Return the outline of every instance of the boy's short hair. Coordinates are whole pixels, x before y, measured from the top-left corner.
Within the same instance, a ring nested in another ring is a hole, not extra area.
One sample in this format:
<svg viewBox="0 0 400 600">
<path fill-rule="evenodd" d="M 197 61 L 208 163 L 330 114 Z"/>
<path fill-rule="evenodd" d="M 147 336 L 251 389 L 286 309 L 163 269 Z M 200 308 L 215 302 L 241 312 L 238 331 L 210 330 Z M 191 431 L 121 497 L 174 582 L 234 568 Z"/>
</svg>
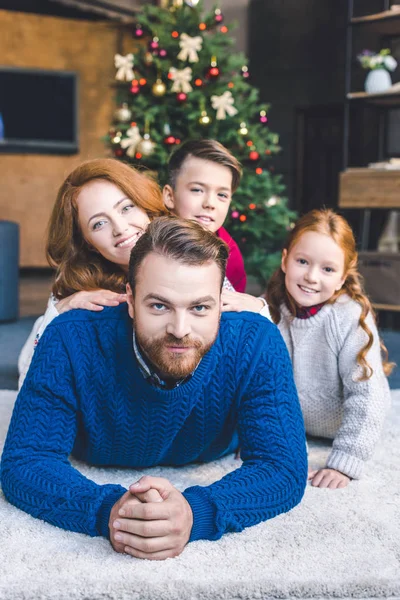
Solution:
<svg viewBox="0 0 400 600">
<path fill-rule="evenodd" d="M 190 140 L 181 145 L 170 157 L 168 165 L 168 184 L 175 189 L 178 176 L 186 159 L 190 156 L 216 163 L 222 166 L 229 168 L 232 174 L 232 193 L 235 192 L 239 185 L 242 173 L 242 168 L 240 162 L 221 144 L 218 141 L 210 139 L 200 139 L 198 140 Z"/>
<path fill-rule="evenodd" d="M 153 252 L 165 257 L 176 260 L 182 264 L 200 266 L 209 262 L 215 262 L 220 270 L 221 280 L 221 290 L 225 278 L 229 249 L 225 242 L 196 222 L 174 217 L 167 216 L 156 218 L 150 223 L 145 232 L 138 240 L 130 257 L 128 281 L 134 294 L 138 272 L 140 266 L 148 254 Z"/>
</svg>

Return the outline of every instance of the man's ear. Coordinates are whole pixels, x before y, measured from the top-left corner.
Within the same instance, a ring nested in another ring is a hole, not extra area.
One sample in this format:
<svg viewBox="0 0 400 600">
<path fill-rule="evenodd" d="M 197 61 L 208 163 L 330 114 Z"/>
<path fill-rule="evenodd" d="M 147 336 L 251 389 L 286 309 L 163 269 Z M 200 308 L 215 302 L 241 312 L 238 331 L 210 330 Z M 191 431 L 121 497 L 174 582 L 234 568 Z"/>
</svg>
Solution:
<svg viewBox="0 0 400 600">
<path fill-rule="evenodd" d="M 175 208 L 175 199 L 174 192 L 171 186 L 167 184 L 168 185 L 165 185 L 162 192 L 164 205 L 170 210 L 173 212 Z"/>
<path fill-rule="evenodd" d="M 133 320 L 134 318 L 134 300 L 132 290 L 129 284 L 128 282 L 126 285 L 127 302 L 129 315 Z"/>
<path fill-rule="evenodd" d="M 287 250 L 285 249 L 283 249 L 282 254 L 281 264 L 281 268 L 284 273 L 286 273 L 286 268 Z"/>
</svg>

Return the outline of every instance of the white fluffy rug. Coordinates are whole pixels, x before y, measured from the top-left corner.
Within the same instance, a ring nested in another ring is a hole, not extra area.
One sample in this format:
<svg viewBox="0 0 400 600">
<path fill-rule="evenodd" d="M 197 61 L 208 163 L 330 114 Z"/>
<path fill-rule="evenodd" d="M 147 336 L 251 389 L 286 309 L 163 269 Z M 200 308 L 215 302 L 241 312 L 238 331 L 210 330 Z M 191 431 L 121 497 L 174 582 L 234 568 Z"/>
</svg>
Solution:
<svg viewBox="0 0 400 600">
<path fill-rule="evenodd" d="M 400 389 L 393 393 L 393 406 L 381 443 L 367 469 L 364 479 L 338 491 L 307 488 L 303 502 L 291 512 L 237 534 L 227 535 L 217 542 L 196 542 L 189 545 L 180 557 L 162 562 L 143 561 L 114 553 L 107 540 L 63 531 L 31 517 L 10 505 L 0 496 L 0 600 L 132 600 L 234 600 L 282 598 L 367 598 L 400 597 Z M 180 489 L 195 484 L 208 484 L 239 465 L 230 457 L 211 464 L 178 469 L 152 469 L 147 472 L 167 477 Z M 126 486 L 140 476 L 139 472 L 90 468 L 80 463 L 79 469 L 98 483 L 118 482 Z M 1 391 L 0 396 L 0 451 L 3 444 L 16 392 Z M 322 465 L 329 447 L 312 443 L 310 447 L 311 464 Z"/>
</svg>

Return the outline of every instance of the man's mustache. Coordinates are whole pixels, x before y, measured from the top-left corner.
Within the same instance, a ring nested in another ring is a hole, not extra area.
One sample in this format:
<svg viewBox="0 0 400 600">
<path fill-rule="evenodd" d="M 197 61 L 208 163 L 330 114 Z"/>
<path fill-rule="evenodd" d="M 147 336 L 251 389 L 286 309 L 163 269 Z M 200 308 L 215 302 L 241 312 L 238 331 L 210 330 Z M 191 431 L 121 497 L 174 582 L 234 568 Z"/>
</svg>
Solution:
<svg viewBox="0 0 400 600">
<path fill-rule="evenodd" d="M 167 345 L 183 347 L 193 347 L 198 349 L 202 348 L 203 344 L 199 340 L 193 339 L 189 336 L 185 336 L 184 338 L 177 338 L 171 334 L 166 334 L 162 340 L 162 345 Z"/>
</svg>

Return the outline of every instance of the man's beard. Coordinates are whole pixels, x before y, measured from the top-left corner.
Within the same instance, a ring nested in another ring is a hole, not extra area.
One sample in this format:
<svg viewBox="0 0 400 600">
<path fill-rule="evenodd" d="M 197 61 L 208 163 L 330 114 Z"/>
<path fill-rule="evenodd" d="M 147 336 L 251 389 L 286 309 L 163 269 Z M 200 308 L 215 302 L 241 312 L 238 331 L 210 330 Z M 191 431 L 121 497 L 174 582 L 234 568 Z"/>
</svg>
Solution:
<svg viewBox="0 0 400 600">
<path fill-rule="evenodd" d="M 205 354 L 209 351 L 215 340 L 217 334 L 210 342 L 204 343 L 199 340 L 192 339 L 189 335 L 179 339 L 170 334 L 166 334 L 163 338 L 151 339 L 142 337 L 139 331 L 136 330 L 135 335 L 140 346 L 150 361 L 159 372 L 159 374 L 174 379 L 183 379 L 194 371 L 196 367 Z M 192 349 L 183 353 L 172 352 L 165 347 L 169 345 L 171 346 L 188 347 Z"/>
</svg>

